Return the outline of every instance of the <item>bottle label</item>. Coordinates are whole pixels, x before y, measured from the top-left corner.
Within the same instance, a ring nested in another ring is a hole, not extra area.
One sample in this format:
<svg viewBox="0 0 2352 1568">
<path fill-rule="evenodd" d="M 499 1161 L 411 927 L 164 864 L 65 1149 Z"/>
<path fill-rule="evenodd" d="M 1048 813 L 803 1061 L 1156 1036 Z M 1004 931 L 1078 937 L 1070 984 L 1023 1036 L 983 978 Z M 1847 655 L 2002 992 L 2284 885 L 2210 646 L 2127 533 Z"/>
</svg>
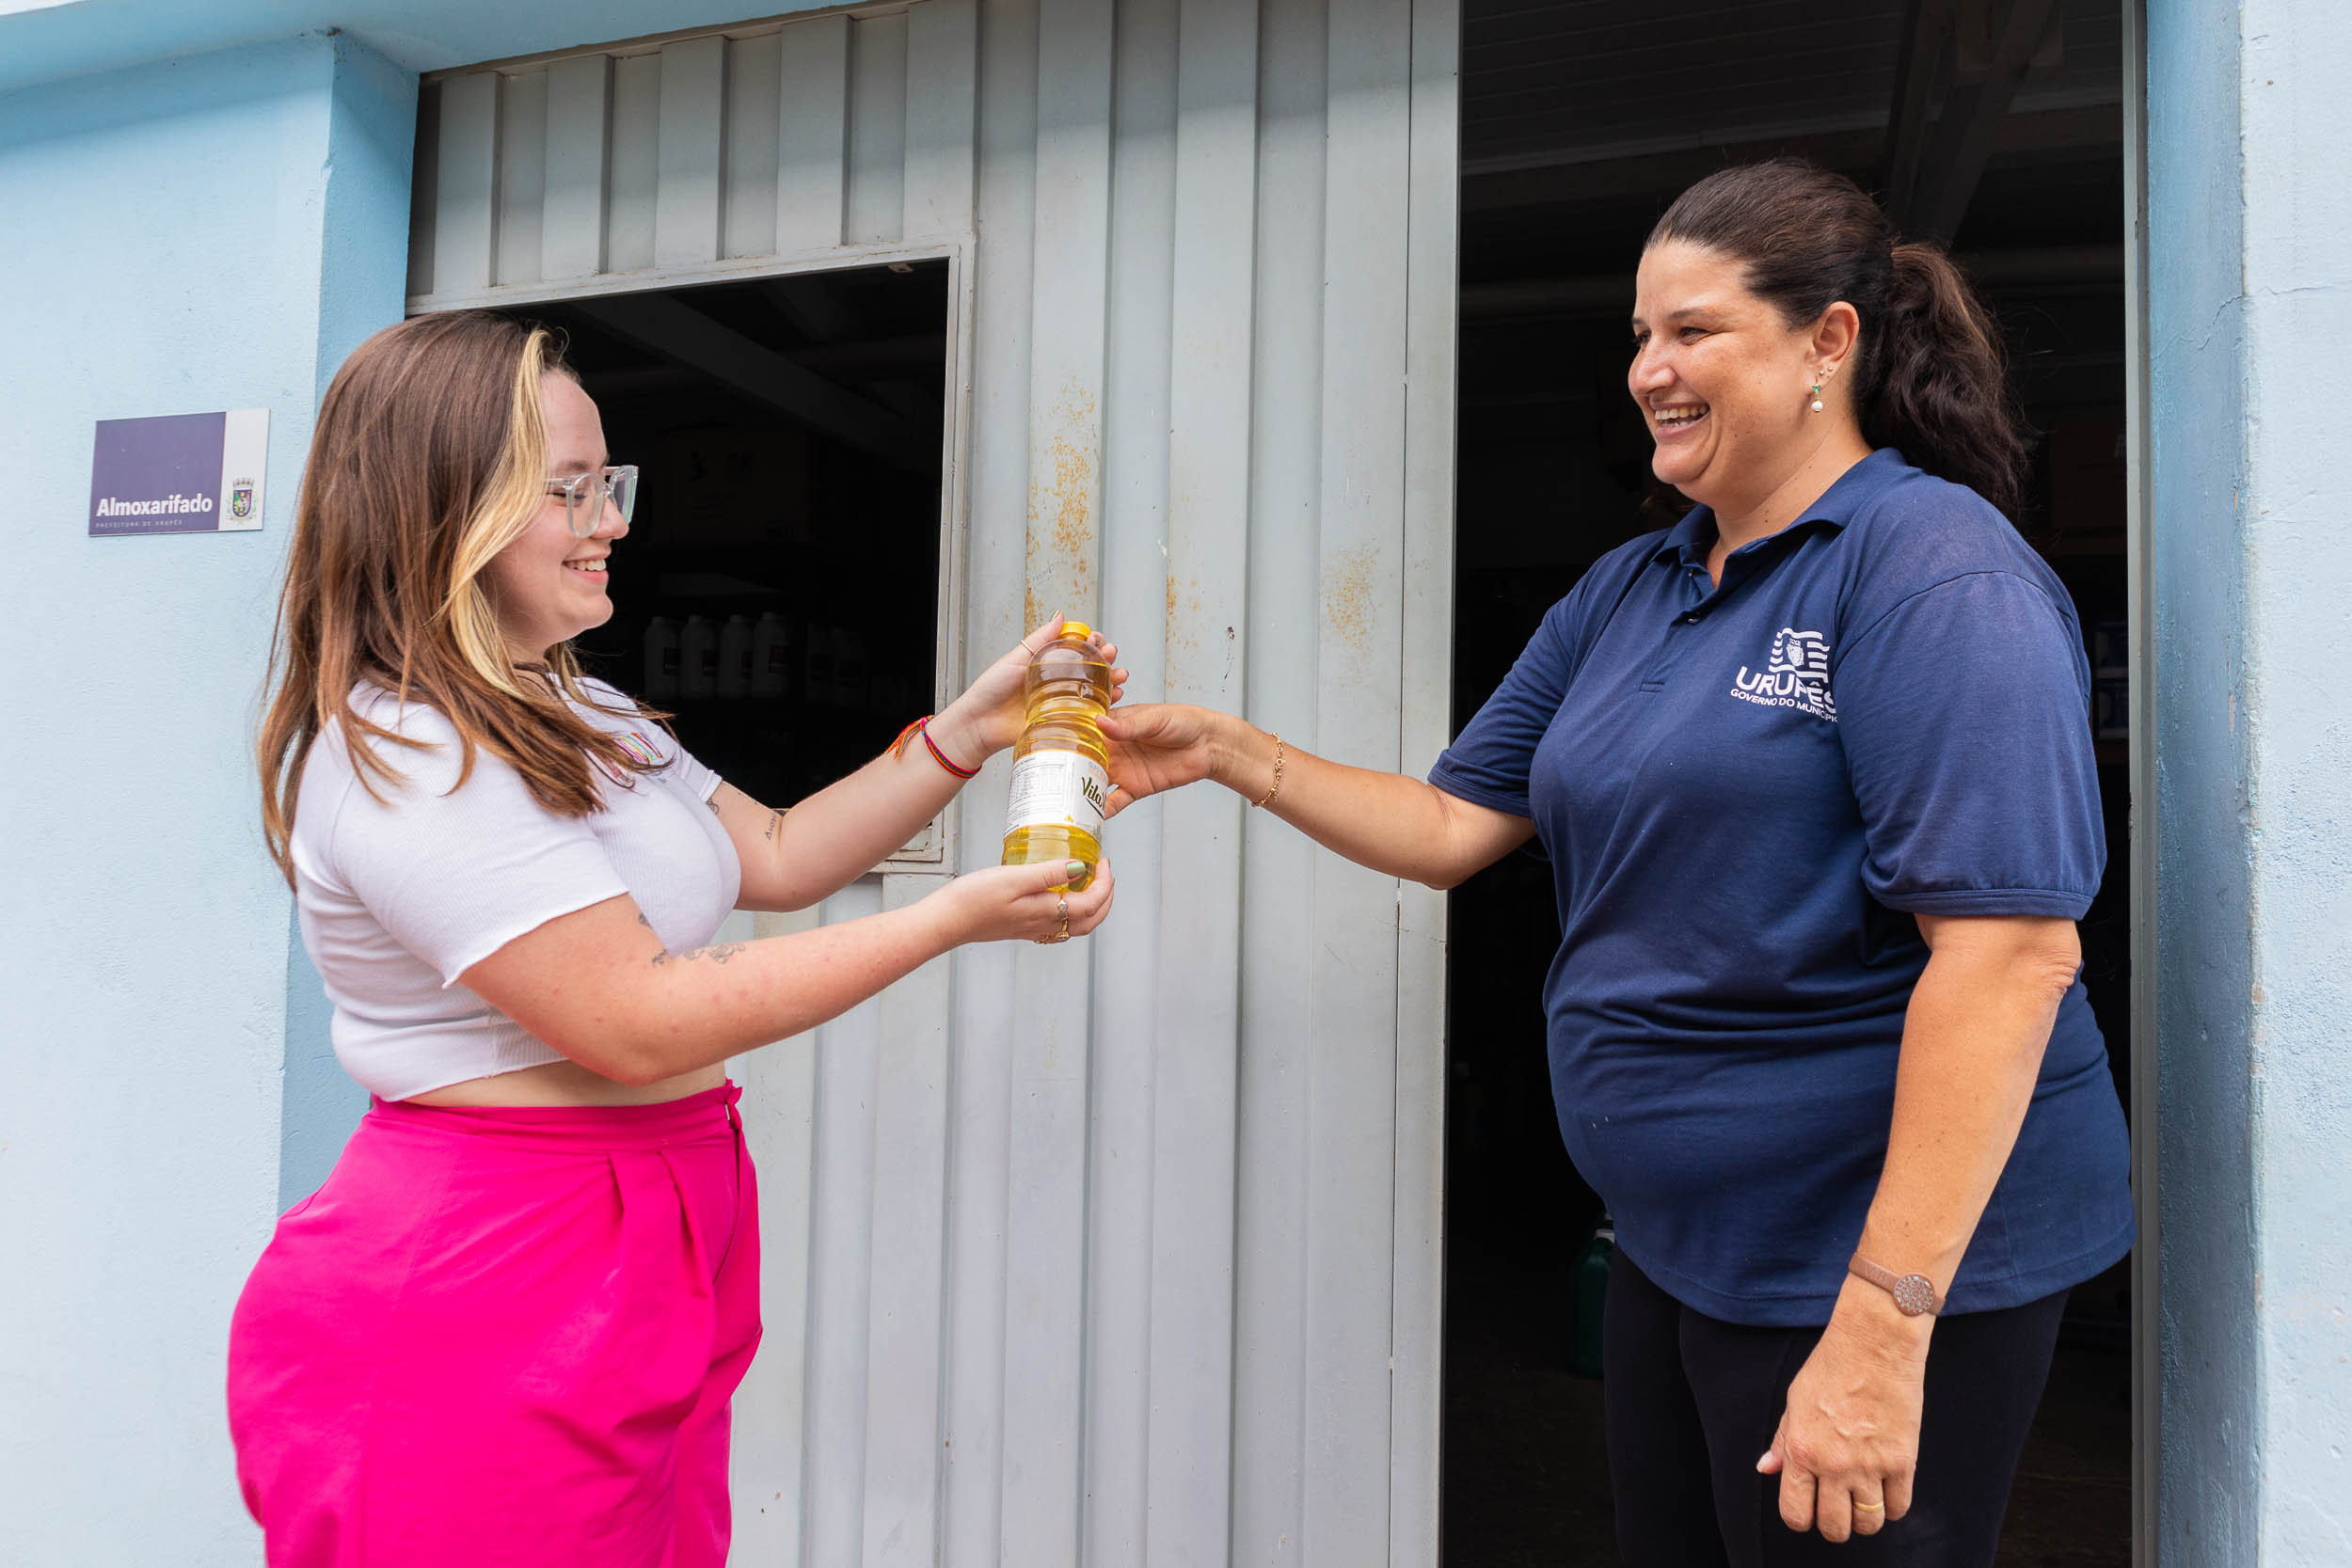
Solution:
<svg viewBox="0 0 2352 1568">
<path fill-rule="evenodd" d="M 1098 838 L 1104 822 L 1109 786 L 1105 768 L 1085 753 L 1057 750 L 1034 752 L 1016 761 L 1012 772 L 1006 832 L 1037 827 L 1073 827 Z"/>
</svg>

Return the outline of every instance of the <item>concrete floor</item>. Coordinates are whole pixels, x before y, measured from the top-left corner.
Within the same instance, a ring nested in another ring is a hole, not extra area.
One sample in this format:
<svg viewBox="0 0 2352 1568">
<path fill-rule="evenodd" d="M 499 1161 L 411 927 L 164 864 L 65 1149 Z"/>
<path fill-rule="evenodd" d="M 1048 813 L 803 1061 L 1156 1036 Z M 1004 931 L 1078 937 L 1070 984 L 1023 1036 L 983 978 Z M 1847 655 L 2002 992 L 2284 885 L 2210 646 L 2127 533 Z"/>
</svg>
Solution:
<svg viewBox="0 0 2352 1568">
<path fill-rule="evenodd" d="M 1448 1568 L 1618 1568 L 1603 1449 L 1600 1384 L 1568 1369 L 1565 1343 L 1566 1270 L 1465 1274 L 1457 1267 L 1448 1309 L 1443 1560 Z M 1998 1561 L 2002 1568 L 2130 1568 L 2128 1357 L 2120 1347 L 2069 1335 L 2061 1349 L 2017 1479 Z"/>
</svg>

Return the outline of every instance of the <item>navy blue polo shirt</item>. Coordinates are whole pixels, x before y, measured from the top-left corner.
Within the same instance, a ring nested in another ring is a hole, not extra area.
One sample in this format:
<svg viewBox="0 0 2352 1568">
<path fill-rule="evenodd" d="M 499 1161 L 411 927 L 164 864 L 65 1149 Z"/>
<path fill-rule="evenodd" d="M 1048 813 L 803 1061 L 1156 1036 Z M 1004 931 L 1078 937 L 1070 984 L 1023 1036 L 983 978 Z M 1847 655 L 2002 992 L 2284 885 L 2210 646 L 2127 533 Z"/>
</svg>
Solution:
<svg viewBox="0 0 2352 1568">
<path fill-rule="evenodd" d="M 2088 716 L 2090 675 L 2070 595 L 2004 518 L 1974 492 L 1922 474 L 1886 448 L 1852 467 L 1794 526 L 1730 554 L 1717 587 L 1704 565 L 1716 531 L 1707 509 L 1605 556 L 1550 612 L 1509 675 L 1433 768 L 1431 782 L 1457 798 L 1531 819 L 1554 867 L 1562 942 L 1545 983 L 1549 1057 L 1559 1124 L 1576 1165 L 1610 1207 L 1620 1246 L 1661 1289 L 1710 1317 L 1765 1326 L 1826 1323 L 1884 1161 L 1904 1010 L 1928 957 L 1914 914 L 2083 916 L 2099 884 L 2106 854 Z M 2133 1241 L 2126 1131 L 2080 978 L 2063 998 L 2022 1132 L 1947 1296 L 1953 1313 L 2016 1306 L 2084 1280 L 2123 1256 Z"/>
</svg>

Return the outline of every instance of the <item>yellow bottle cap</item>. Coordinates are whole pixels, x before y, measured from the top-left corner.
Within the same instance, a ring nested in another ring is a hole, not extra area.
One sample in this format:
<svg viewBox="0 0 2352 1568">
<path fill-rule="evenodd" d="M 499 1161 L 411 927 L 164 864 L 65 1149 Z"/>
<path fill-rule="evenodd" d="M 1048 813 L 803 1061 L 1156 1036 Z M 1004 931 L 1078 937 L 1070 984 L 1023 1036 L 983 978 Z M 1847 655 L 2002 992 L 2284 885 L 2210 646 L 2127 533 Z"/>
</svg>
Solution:
<svg viewBox="0 0 2352 1568">
<path fill-rule="evenodd" d="M 1089 639 L 1092 634 L 1091 629 L 1087 624 L 1073 620 L 1065 620 L 1062 629 L 1059 636 L 1066 638 Z"/>
</svg>

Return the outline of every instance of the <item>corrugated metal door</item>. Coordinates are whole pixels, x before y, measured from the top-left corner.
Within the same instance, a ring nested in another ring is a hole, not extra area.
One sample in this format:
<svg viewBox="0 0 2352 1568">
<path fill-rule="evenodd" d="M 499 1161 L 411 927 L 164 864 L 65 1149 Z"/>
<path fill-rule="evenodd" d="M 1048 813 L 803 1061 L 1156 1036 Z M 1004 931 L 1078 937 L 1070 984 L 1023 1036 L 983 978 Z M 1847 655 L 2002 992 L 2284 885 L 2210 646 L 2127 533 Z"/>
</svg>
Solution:
<svg viewBox="0 0 2352 1568">
<path fill-rule="evenodd" d="M 1320 753 L 1373 767 L 1423 769 L 1446 738 L 1451 630 L 1456 0 L 923 0 L 451 72 L 426 84 L 411 308 L 525 301 L 940 253 L 960 268 L 948 511 L 949 672 L 975 670 L 1057 609 L 1109 627 L 1138 674 L 1131 692 L 1232 708 Z M 738 1409 L 738 1562 L 762 1564 L 1428 1564 L 1437 1559 L 1443 898 L 1345 864 L 1206 786 L 1132 810 L 1108 835 L 1122 888 L 1117 916 L 1089 943 L 965 950 L 831 1025 L 740 1062 L 762 1170 L 769 1338 Z M 966 791 L 958 861 L 993 862 L 1006 771 L 994 766 Z M 826 905 L 832 920 L 921 897 L 935 872 L 874 877 Z"/>
</svg>

